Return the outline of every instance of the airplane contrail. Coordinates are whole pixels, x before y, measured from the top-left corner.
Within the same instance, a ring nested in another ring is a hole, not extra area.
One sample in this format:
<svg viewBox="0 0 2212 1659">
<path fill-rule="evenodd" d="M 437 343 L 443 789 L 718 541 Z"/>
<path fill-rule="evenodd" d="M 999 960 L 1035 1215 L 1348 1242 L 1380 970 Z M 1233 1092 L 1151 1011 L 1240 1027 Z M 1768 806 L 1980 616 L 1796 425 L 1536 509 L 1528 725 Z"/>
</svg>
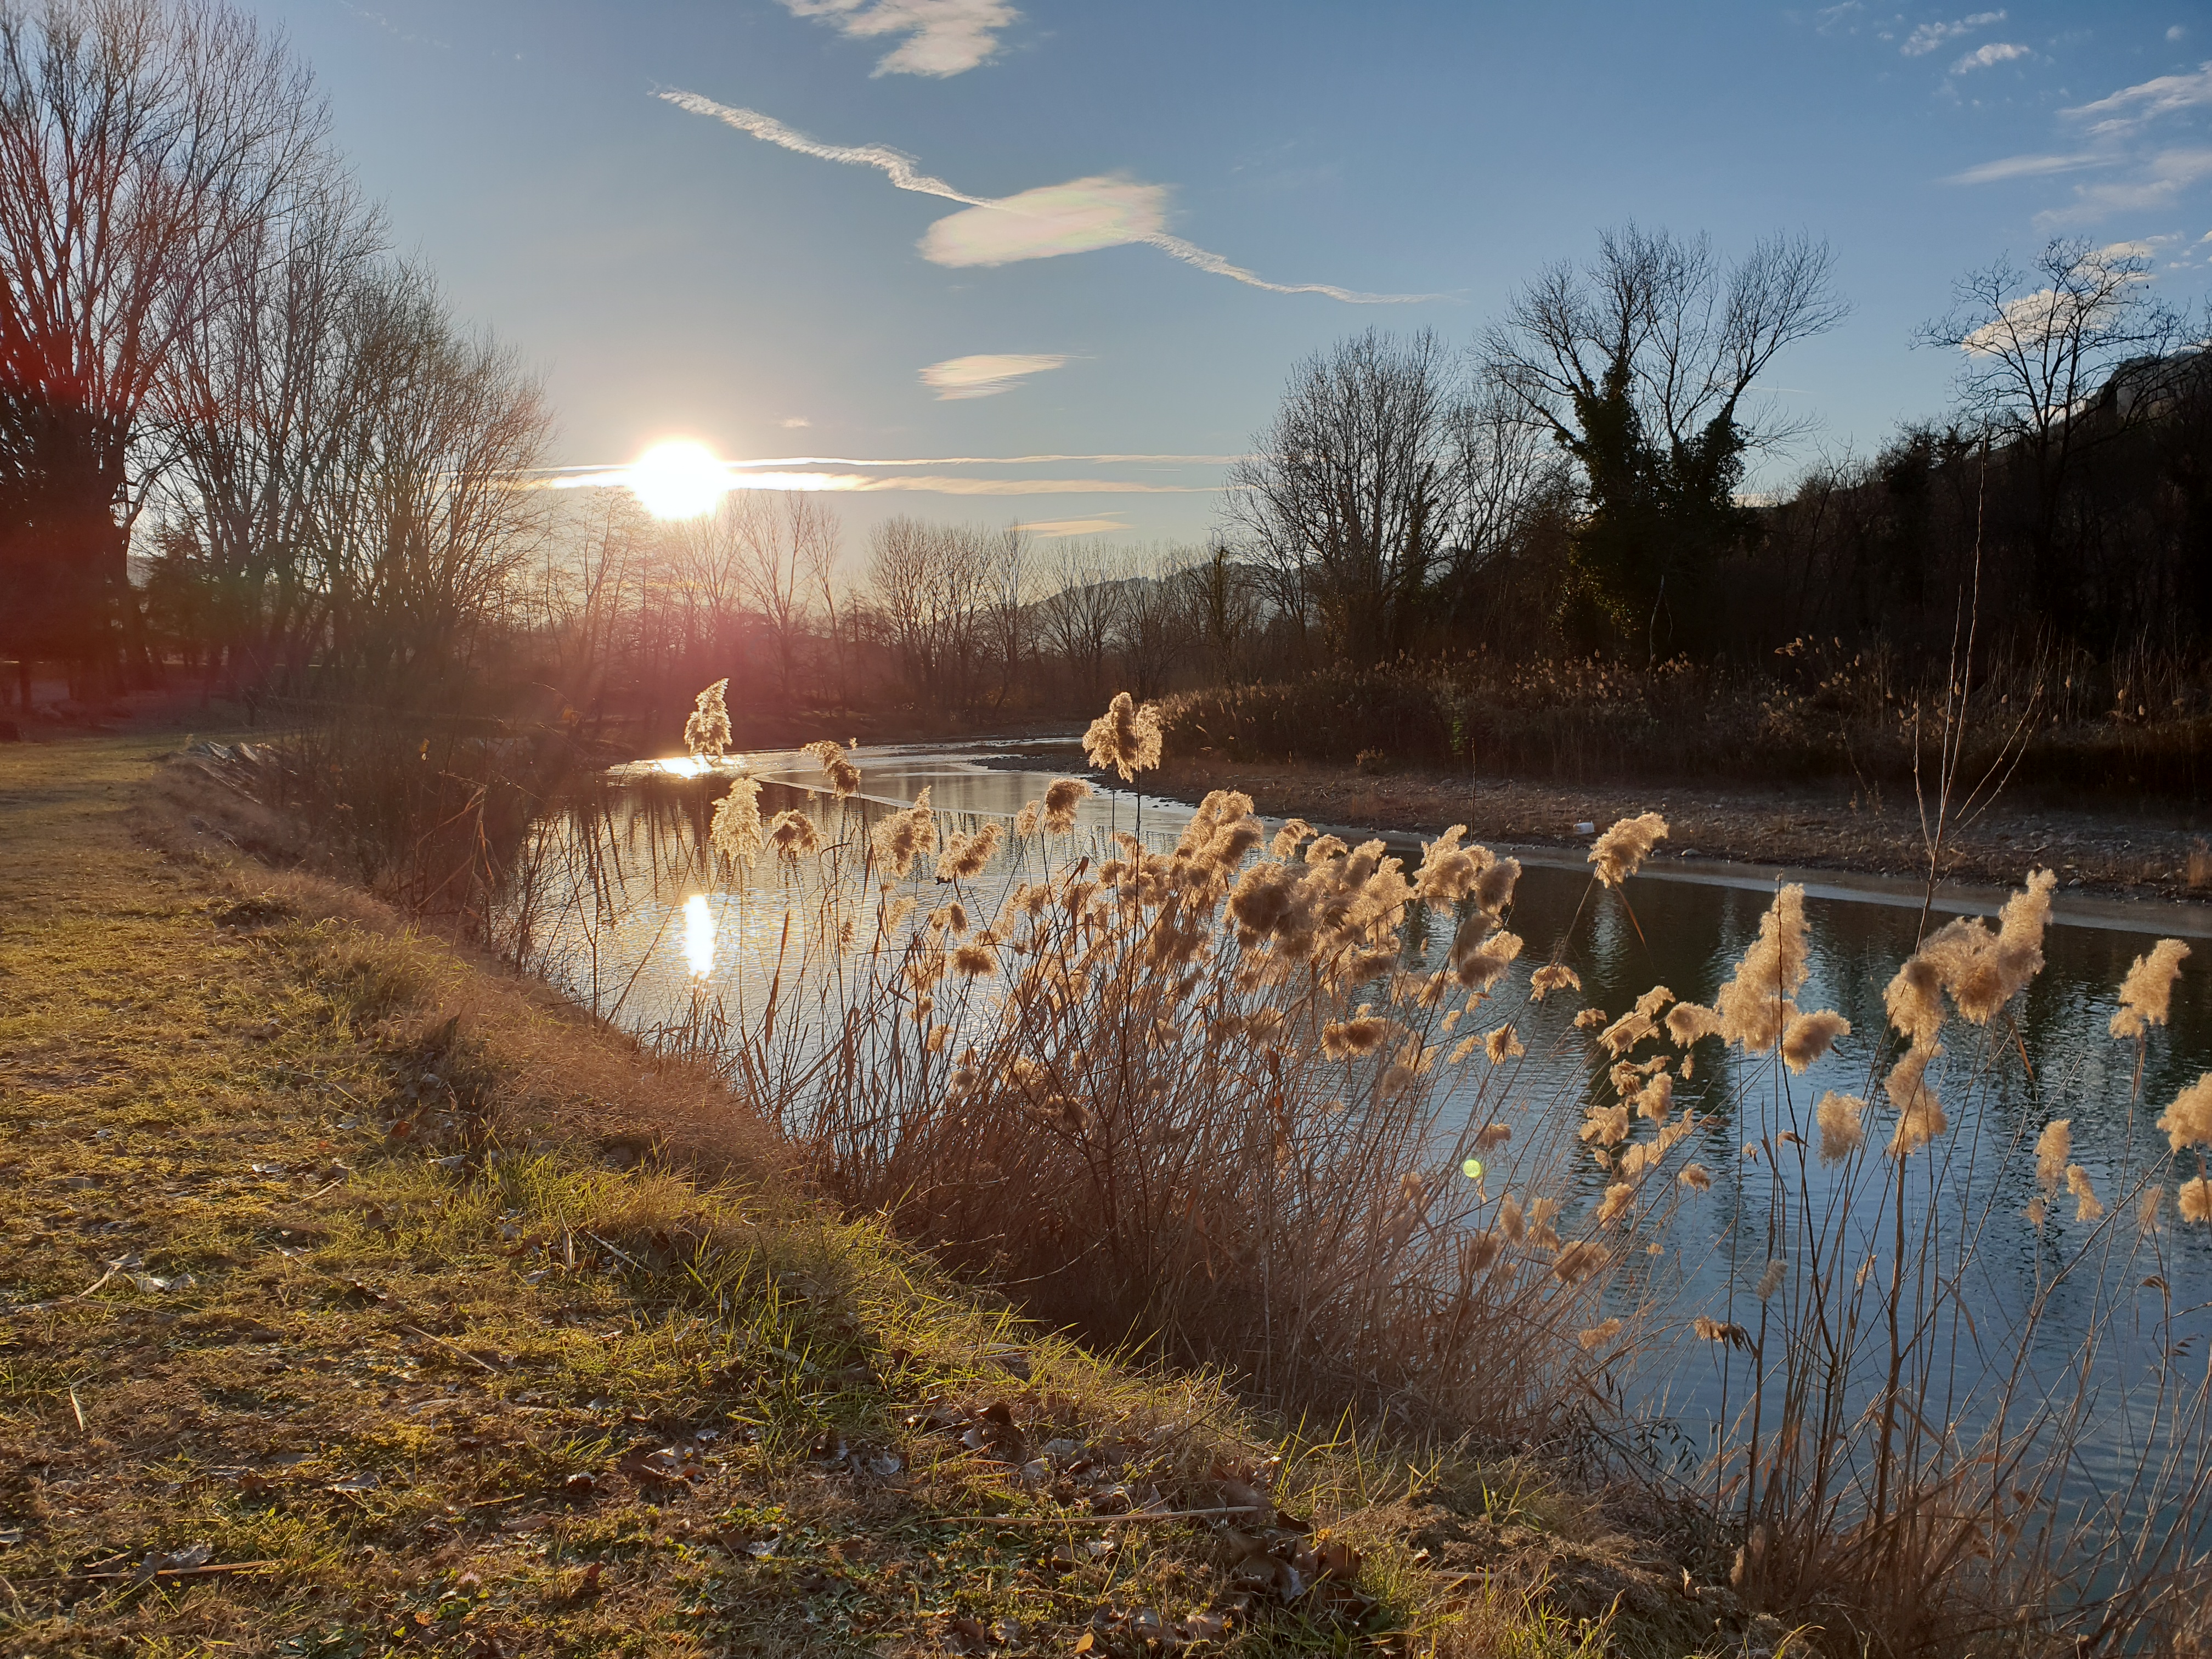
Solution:
<svg viewBox="0 0 2212 1659">
<path fill-rule="evenodd" d="M 939 466 L 1006 466 L 1076 462 L 1103 464 L 1154 464 L 1190 465 L 1225 465 L 1249 458 L 1239 454 L 1216 455 L 1101 453 L 1045 453 L 1011 456 L 947 456 L 921 458 L 859 458 L 808 455 L 723 460 L 722 465 L 732 469 L 781 468 L 823 465 L 897 468 Z M 628 462 L 542 468 L 536 471 L 550 474 L 580 474 L 628 471 Z"/>
<path fill-rule="evenodd" d="M 910 156 L 884 145 L 840 146 L 814 139 L 758 111 L 726 105 L 696 93 L 673 88 L 659 90 L 653 94 L 688 112 L 717 119 L 739 131 L 802 155 L 850 165 L 869 166 L 884 173 L 896 188 L 951 200 L 973 208 L 1035 216 L 1008 199 L 981 198 L 960 191 L 942 179 L 919 171 Z M 1267 291 L 1287 294 L 1316 293 L 1351 304 L 1403 304 L 1449 298 L 1441 294 L 1371 294 L 1322 283 L 1284 284 L 1268 281 L 1224 258 L 1161 230 L 1132 228 L 1124 241 L 1145 243 L 1198 269 Z"/>
</svg>

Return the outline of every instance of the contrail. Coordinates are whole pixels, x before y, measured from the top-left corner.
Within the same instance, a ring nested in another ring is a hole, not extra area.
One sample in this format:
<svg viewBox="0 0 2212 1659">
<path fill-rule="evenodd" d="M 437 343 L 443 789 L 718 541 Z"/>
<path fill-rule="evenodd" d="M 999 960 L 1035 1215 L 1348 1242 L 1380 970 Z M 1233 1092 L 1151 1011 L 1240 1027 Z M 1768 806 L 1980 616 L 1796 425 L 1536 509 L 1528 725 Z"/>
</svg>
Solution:
<svg viewBox="0 0 2212 1659">
<path fill-rule="evenodd" d="M 1219 487 L 1210 485 L 1173 485 L 1119 479 L 1076 478 L 1006 480 L 923 474 L 876 478 L 857 474 L 790 471 L 754 471 L 728 465 L 726 488 L 736 490 L 816 491 L 860 493 L 900 491 L 972 496 L 1125 494 L 1212 494 Z M 548 470 L 538 476 L 519 477 L 514 487 L 521 489 L 566 489 L 629 487 L 629 470 L 626 467 L 595 466 Z"/>
<path fill-rule="evenodd" d="M 898 189 L 942 198 L 971 207 L 1018 213 L 1023 210 L 1005 199 L 981 198 L 958 191 L 942 179 L 920 172 L 907 155 L 884 145 L 839 146 L 813 139 L 757 111 L 725 105 L 703 95 L 678 89 L 663 89 L 653 94 L 689 112 L 717 119 L 738 131 L 799 154 L 846 164 L 872 167 L 884 172 Z M 1158 231 L 1137 231 L 1127 240 L 1145 243 L 1198 269 L 1267 291 L 1286 294 L 1315 293 L 1351 304 L 1402 304 L 1449 298 L 1441 294 L 1375 295 L 1321 283 L 1283 284 L 1271 282 L 1185 240 Z"/>
<path fill-rule="evenodd" d="M 885 173 L 897 188 L 981 207 L 996 206 L 993 200 L 964 194 L 941 179 L 920 173 L 905 154 L 883 145 L 836 146 L 816 141 L 757 111 L 724 105 L 699 94 L 678 89 L 659 91 L 656 95 L 691 112 L 712 117 L 736 129 L 799 154 L 841 163 L 873 167 Z"/>
<path fill-rule="evenodd" d="M 824 465 L 889 468 L 946 466 L 1006 466 L 1076 462 L 1103 464 L 1157 464 L 1193 465 L 1223 465 L 1249 458 L 1239 454 L 1212 455 L 1103 453 L 1046 453 L 1012 456 L 959 456 L 919 458 L 857 458 L 810 455 L 725 460 L 722 465 L 733 469 L 777 468 Z M 627 462 L 541 468 L 535 471 L 550 474 L 580 474 L 628 471 Z"/>
</svg>

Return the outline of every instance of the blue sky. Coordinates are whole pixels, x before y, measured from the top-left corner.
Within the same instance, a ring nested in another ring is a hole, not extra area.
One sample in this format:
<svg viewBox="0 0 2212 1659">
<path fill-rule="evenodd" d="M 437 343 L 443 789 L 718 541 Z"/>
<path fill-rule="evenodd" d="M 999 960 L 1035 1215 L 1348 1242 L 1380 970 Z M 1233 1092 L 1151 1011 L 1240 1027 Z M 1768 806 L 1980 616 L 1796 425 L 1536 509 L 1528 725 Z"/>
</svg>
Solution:
<svg viewBox="0 0 2212 1659">
<path fill-rule="evenodd" d="M 1196 538 L 1214 520 L 1218 463 L 1194 458 L 981 465 L 1007 456 L 1220 458 L 1246 447 L 1297 357 L 1372 324 L 1473 341 L 1518 283 L 1631 217 L 1741 251 L 1763 233 L 1802 229 L 1832 243 L 1850 319 L 1780 360 L 1771 383 L 1820 425 L 1763 484 L 1824 453 L 1874 449 L 1901 419 L 1941 413 L 1954 365 L 1910 342 L 1962 271 L 2007 252 L 2024 260 L 2054 233 L 2147 244 L 2167 299 L 2199 301 L 2212 257 L 2212 15 L 2183 3 L 1926 8 L 1263 0 L 262 0 L 331 94 L 339 138 L 404 246 L 434 265 L 462 315 L 489 325 L 544 369 L 560 422 L 556 459 L 578 465 L 625 462 L 655 439 L 688 435 L 738 461 L 803 455 L 933 465 L 816 471 L 911 485 L 839 495 L 852 541 L 884 514 L 1121 530 L 1127 539 Z M 952 196 L 903 188 L 878 164 L 829 159 L 730 124 L 710 106 L 757 114 L 821 147 L 887 147 Z M 1207 268 L 1210 257 L 1274 284 L 1441 298 L 1379 305 L 1259 287 Z"/>
</svg>

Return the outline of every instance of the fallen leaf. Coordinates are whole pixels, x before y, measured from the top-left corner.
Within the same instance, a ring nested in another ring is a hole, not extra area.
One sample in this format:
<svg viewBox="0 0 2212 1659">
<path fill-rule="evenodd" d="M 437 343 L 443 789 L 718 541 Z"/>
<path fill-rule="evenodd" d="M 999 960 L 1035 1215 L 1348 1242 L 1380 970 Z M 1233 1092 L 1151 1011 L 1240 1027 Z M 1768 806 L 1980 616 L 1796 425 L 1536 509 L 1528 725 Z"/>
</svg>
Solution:
<svg viewBox="0 0 2212 1659">
<path fill-rule="evenodd" d="M 361 1471 L 343 1480 L 331 1484 L 326 1490 L 342 1492 L 362 1492 L 375 1490 L 380 1484 L 380 1477 L 372 1471 Z"/>
<path fill-rule="evenodd" d="M 1340 1540 L 1332 1540 L 1321 1544 L 1317 1552 L 1322 1575 L 1349 1583 L 1357 1578 L 1363 1565 L 1363 1558 L 1359 1552 Z"/>
<path fill-rule="evenodd" d="M 664 1487 L 684 1483 L 693 1472 L 684 1468 L 672 1448 L 653 1449 L 643 1443 L 624 1455 L 617 1465 L 617 1470 L 643 1486 Z"/>
</svg>

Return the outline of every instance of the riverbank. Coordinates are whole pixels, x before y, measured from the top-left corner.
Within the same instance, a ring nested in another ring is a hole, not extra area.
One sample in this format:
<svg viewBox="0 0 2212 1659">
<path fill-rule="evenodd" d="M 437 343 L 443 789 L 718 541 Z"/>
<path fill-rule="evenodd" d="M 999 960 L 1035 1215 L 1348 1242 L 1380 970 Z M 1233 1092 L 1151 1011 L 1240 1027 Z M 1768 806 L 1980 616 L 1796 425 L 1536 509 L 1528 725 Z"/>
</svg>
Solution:
<svg viewBox="0 0 2212 1659">
<path fill-rule="evenodd" d="M 1370 776 L 1351 767 L 1304 763 L 1240 763 L 1210 757 L 1174 761 L 1142 780 L 1147 792 L 1194 804 L 1210 789 L 1233 788 L 1250 795 L 1261 814 L 1390 834 L 1432 836 L 1454 823 L 1468 824 L 1472 839 L 1493 846 L 1587 849 L 1586 822 L 1601 830 L 1620 817 L 1656 810 L 1669 820 L 1669 836 L 1653 853 L 1652 867 L 1704 860 L 1925 880 L 1929 866 L 1916 802 L 1814 784 L 1752 790 L 1711 786 L 1573 786 L 1409 771 Z M 2120 814 L 2013 804 L 2001 796 L 1993 805 L 1964 814 L 1946 833 L 1939 871 L 1944 881 L 2009 888 L 2030 868 L 2054 868 L 2064 892 L 2135 899 L 2201 902 L 2212 896 L 2212 845 L 2194 815 L 2166 807 Z M 1073 746 L 1051 758 L 1085 765 Z"/>
<path fill-rule="evenodd" d="M 209 1650 L 299 1656 L 1154 1652 L 1173 1641 L 1243 1650 L 1571 1655 L 1747 1645 L 1722 1556 L 1598 1496 L 1576 1496 L 1518 1457 L 1302 1437 L 1253 1415 L 1210 1378 L 1117 1367 L 950 1280 L 878 1227 L 807 1202 L 782 1175 L 779 1149 L 707 1075 L 647 1057 L 529 985 L 416 932 L 361 892 L 245 860 L 252 804 L 221 796 L 146 732 L 0 747 L 0 1631 L 11 1654 L 89 1656 Z"/>
</svg>

